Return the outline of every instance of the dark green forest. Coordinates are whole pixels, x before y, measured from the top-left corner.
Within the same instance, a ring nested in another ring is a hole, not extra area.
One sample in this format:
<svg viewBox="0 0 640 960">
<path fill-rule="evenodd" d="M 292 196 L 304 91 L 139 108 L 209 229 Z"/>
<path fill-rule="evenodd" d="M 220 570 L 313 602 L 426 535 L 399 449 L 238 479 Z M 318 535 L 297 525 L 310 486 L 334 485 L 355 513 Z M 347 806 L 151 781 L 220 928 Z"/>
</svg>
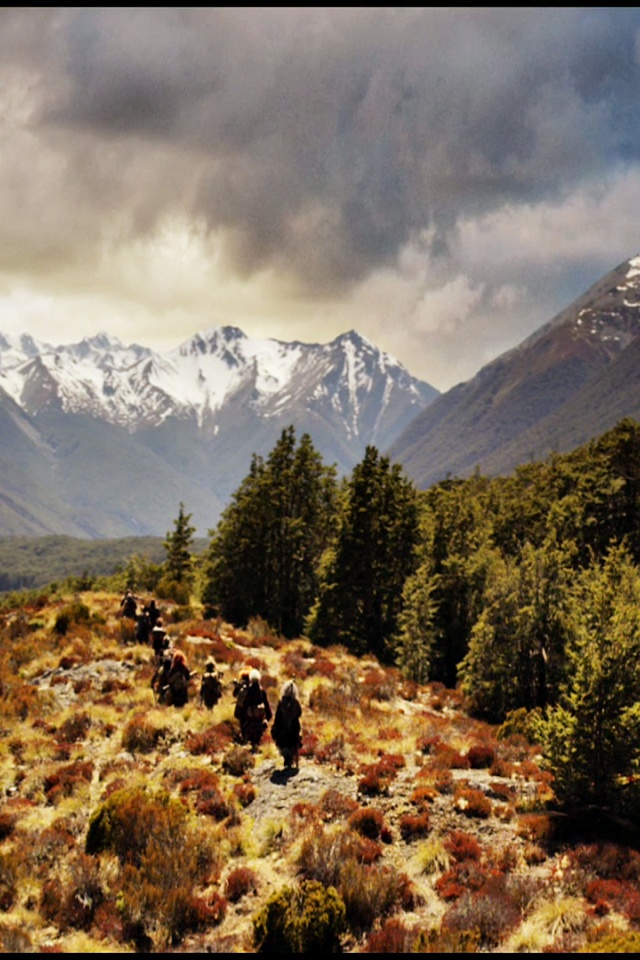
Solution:
<svg viewBox="0 0 640 960">
<path fill-rule="evenodd" d="M 289 638 L 302 632 L 317 644 L 341 644 L 356 654 L 372 653 L 418 682 L 437 681 L 462 690 L 471 714 L 494 723 L 518 723 L 540 741 L 564 802 L 604 803 L 626 812 L 640 808 L 640 630 L 640 425 L 626 418 L 609 432 L 577 450 L 518 468 L 510 477 L 449 479 L 420 493 L 391 461 L 371 446 L 350 477 L 340 482 L 322 463 L 306 434 L 297 446 L 293 427 L 286 431 L 266 461 L 255 456 L 248 475 L 221 518 L 206 556 L 203 598 L 209 609 L 241 626 L 258 616 Z"/>
<path fill-rule="evenodd" d="M 0 593 L 34 589 L 46 586 L 55 581 L 63 581 L 70 577 L 82 577 L 86 580 L 96 577 L 109 576 L 126 567 L 131 557 L 136 556 L 154 564 L 161 564 L 167 557 L 162 537 L 132 537 L 98 540 L 83 539 L 59 535 L 50 535 L 41 537 L 0 537 Z M 200 538 L 193 541 L 193 553 L 200 554 L 207 548 L 208 540 Z"/>
</svg>

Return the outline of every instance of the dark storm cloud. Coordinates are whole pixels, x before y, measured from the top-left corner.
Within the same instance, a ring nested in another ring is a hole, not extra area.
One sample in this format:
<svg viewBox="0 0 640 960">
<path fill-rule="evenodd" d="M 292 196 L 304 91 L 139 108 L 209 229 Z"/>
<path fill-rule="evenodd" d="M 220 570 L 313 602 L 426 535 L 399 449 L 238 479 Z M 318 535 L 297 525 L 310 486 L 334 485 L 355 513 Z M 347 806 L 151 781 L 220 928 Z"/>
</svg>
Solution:
<svg viewBox="0 0 640 960">
<path fill-rule="evenodd" d="M 430 228 L 435 249 L 445 253 L 459 220 L 513 205 L 559 200 L 568 192 L 637 162 L 640 146 L 637 104 L 640 88 L 637 52 L 640 11 L 636 8 L 415 9 L 411 8 L 173 8 L 54 8 L 52 12 L 21 7 L 2 14 L 6 30 L 0 45 L 3 58 L 20 59 L 41 77 L 39 123 L 73 174 L 75 197 L 85 197 L 86 222 L 74 235 L 86 243 L 91 204 L 101 216 L 121 212 L 131 231 L 148 231 L 164 212 L 182 206 L 224 234 L 226 254 L 241 273 L 267 268 L 291 272 L 306 288 L 322 291 L 363 279 L 381 265 L 393 264 L 402 246 Z"/>
</svg>

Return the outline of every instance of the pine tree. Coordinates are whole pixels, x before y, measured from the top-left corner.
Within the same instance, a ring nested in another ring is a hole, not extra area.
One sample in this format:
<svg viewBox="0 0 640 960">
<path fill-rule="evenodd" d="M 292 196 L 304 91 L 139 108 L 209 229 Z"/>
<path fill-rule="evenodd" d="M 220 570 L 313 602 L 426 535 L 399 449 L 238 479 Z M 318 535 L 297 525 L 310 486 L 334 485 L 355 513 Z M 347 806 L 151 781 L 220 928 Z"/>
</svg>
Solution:
<svg viewBox="0 0 640 960">
<path fill-rule="evenodd" d="M 570 637 L 567 648 L 567 677 L 559 702 L 548 709 L 537 730 L 546 764 L 554 774 L 554 790 L 560 802 L 568 806 L 593 803 L 621 812 L 637 815 L 640 811 L 640 790 L 638 784 L 640 769 L 640 575 L 624 546 L 613 546 L 602 564 L 595 563 L 579 575 L 570 600 Z"/>
<path fill-rule="evenodd" d="M 528 710 L 556 701 L 565 666 L 565 612 L 571 568 L 568 563 L 568 552 L 550 546 L 538 549 L 526 543 L 519 558 L 501 556 L 495 551 L 489 568 L 481 614 L 471 630 L 469 648 L 459 667 L 459 677 L 471 711 L 493 722 L 501 722 L 509 711 L 524 707 Z"/>
<path fill-rule="evenodd" d="M 195 529 L 190 523 L 192 514 L 186 514 L 182 501 L 179 506 L 179 515 L 174 521 L 174 530 L 167 533 L 164 546 L 167 553 L 165 578 L 169 581 L 188 584 L 192 577 L 193 559 L 191 551 Z"/>
<path fill-rule="evenodd" d="M 334 520 L 336 488 L 334 468 L 324 466 L 307 433 L 296 443 L 294 426 L 284 429 L 266 462 L 254 455 L 249 473 L 234 495 L 212 536 L 208 557 L 207 579 L 203 600 L 236 625 L 245 625 L 252 616 L 261 616 L 275 629 L 288 637 L 299 635 L 317 590 L 317 564 L 328 543 Z"/>
<path fill-rule="evenodd" d="M 418 533 L 418 499 L 414 486 L 387 457 L 381 457 L 375 447 L 368 446 L 362 462 L 355 467 L 348 485 L 336 540 L 323 565 L 318 599 L 306 626 L 311 638 L 321 643 L 342 643 L 355 653 L 371 652 L 380 658 L 389 659 L 393 651 L 392 640 L 397 629 L 405 579 L 415 570 Z"/>
</svg>

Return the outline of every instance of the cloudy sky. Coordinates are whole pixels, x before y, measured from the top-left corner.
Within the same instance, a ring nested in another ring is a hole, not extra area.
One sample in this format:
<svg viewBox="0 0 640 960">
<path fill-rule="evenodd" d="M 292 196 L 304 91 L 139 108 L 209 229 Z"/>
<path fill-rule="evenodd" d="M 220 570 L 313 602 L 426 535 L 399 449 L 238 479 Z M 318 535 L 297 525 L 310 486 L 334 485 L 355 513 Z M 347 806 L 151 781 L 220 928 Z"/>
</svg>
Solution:
<svg viewBox="0 0 640 960">
<path fill-rule="evenodd" d="M 448 389 L 538 328 L 609 270 L 640 251 L 640 8 L 266 8 L 164 8 L 0 8 L 0 330 L 65 344 L 104 330 L 123 339 L 166 351 L 204 328 L 233 323 L 250 335 L 322 343 L 354 328 L 440 390 Z"/>
</svg>

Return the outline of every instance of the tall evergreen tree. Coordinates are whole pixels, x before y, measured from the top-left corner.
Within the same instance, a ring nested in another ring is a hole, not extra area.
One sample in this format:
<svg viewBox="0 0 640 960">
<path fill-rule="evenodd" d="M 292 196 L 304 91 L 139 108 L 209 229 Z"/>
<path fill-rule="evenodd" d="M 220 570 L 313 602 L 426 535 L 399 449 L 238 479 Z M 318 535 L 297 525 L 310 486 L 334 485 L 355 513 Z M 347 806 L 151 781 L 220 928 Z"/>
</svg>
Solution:
<svg viewBox="0 0 640 960">
<path fill-rule="evenodd" d="M 166 578 L 177 583 L 188 583 L 192 577 L 193 558 L 191 550 L 195 528 L 190 523 L 192 514 L 185 514 L 184 502 L 179 505 L 179 515 L 174 521 L 174 530 L 167 533 L 164 546 L 167 553 L 166 566 Z"/>
<path fill-rule="evenodd" d="M 325 466 L 306 433 L 296 445 L 294 426 L 284 430 L 266 461 L 254 455 L 249 473 L 236 492 L 213 533 L 208 555 L 208 569 L 203 599 L 228 620 L 244 626 L 252 616 L 261 616 L 275 629 L 290 638 L 300 633 L 317 589 L 317 564 L 328 543 L 333 526 L 335 510 L 336 482 L 334 468 Z"/>
<path fill-rule="evenodd" d="M 537 730 L 546 764 L 554 774 L 554 790 L 559 800 L 567 806 L 594 803 L 617 811 L 637 815 L 640 811 L 640 645 L 640 574 L 623 546 L 613 546 L 602 564 L 596 563 L 580 572 L 571 596 L 569 621 L 571 633 L 567 646 L 567 678 L 559 702 L 549 707 Z"/>
<path fill-rule="evenodd" d="M 471 632 L 469 648 L 459 667 L 459 675 L 472 712 L 494 722 L 501 722 L 508 711 L 523 707 L 530 710 L 556 700 L 564 672 L 565 612 L 571 570 L 568 559 L 569 552 L 555 547 L 538 548 L 526 543 L 519 558 L 499 555 L 496 550 L 489 572 L 483 598 L 483 609 Z"/>
<path fill-rule="evenodd" d="M 340 643 L 357 653 L 371 652 L 387 660 L 393 652 L 391 641 L 397 629 L 404 581 L 415 570 L 418 533 L 418 500 L 414 485 L 403 475 L 399 465 L 392 465 L 388 457 L 380 457 L 377 448 L 369 446 L 361 463 L 355 467 L 348 485 L 336 539 L 323 565 L 318 599 L 306 626 L 311 638 L 321 643 Z"/>
</svg>

